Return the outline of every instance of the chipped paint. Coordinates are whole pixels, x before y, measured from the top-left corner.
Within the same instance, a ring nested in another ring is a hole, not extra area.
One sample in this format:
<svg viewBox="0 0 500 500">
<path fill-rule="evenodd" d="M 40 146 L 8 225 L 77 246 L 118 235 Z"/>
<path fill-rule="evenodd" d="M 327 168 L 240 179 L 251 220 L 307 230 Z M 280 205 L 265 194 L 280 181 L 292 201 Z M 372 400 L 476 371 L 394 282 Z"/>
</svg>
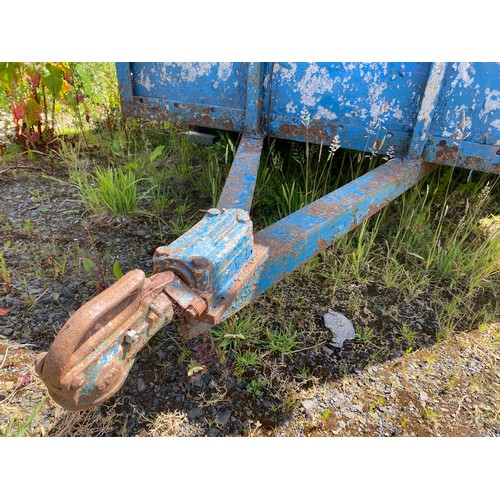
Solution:
<svg viewBox="0 0 500 500">
<path fill-rule="evenodd" d="M 434 63 L 431 68 L 429 76 L 414 129 L 409 151 L 411 157 L 417 157 L 421 155 L 428 135 L 429 135 L 431 124 L 436 108 L 436 104 L 443 84 L 446 71 L 446 63 Z"/>
<path fill-rule="evenodd" d="M 355 69 L 357 66 L 356 64 L 352 63 L 342 63 L 343 68 L 347 71 L 351 71 Z"/>
<path fill-rule="evenodd" d="M 286 108 L 286 112 L 290 114 L 295 114 L 297 109 L 297 106 L 293 104 L 293 101 L 287 103 Z"/>
<path fill-rule="evenodd" d="M 497 89 L 492 90 L 488 87 L 485 91 L 485 101 L 484 108 L 480 116 L 482 118 L 487 114 L 499 109 L 500 109 L 500 90 L 495 90 Z"/>
<path fill-rule="evenodd" d="M 492 121 L 490 125 L 500 131 L 500 119 L 495 119 L 497 120 Z"/>
<path fill-rule="evenodd" d="M 331 120 L 335 120 L 337 117 L 336 113 L 333 112 L 327 109 L 322 106 L 318 106 L 317 111 L 313 117 L 316 120 L 324 119 Z"/>
<path fill-rule="evenodd" d="M 451 84 L 452 90 L 460 82 L 464 89 L 468 87 L 473 84 L 474 79 L 469 73 L 469 72 L 474 76 L 475 70 L 471 63 L 465 62 L 458 63 L 454 63 L 452 66 L 456 71 L 456 76 Z"/>
<path fill-rule="evenodd" d="M 381 146 L 383 154 L 389 145 L 394 147 L 396 156 L 405 155 L 412 140 L 417 156 L 432 137 L 443 137 L 461 143 L 464 139 L 473 144 L 495 144 L 499 142 L 498 128 L 500 91 L 492 82 L 500 70 L 500 65 L 495 63 L 448 63 L 439 91 L 439 70 L 445 63 L 331 63 L 322 62 L 306 63 L 264 63 L 260 83 L 265 82 L 263 92 L 249 95 L 248 91 L 256 90 L 253 80 L 247 77 L 250 65 L 243 63 L 130 63 L 133 83 L 127 88 L 139 93 L 142 101 L 130 104 L 131 97 L 122 101 L 124 110 L 130 115 L 153 116 L 198 125 L 237 131 L 254 130 L 258 133 L 261 126 L 273 136 L 303 141 L 330 143 L 337 133 L 344 147 L 364 151 Z M 306 107 L 311 119 L 307 128 L 302 126 L 300 113 Z M 266 110 L 266 116 L 257 111 L 262 104 Z M 271 110 L 267 110 L 269 92 L 271 92 Z M 392 138 L 383 144 L 382 139 L 390 133 Z M 272 85 L 270 77 L 271 66 L 273 70 Z M 123 93 L 127 87 L 120 83 Z"/>
<path fill-rule="evenodd" d="M 281 77 L 281 79 L 289 81 L 293 79 L 296 73 L 297 69 L 297 63 L 275 63 L 273 67 L 274 67 L 274 71 L 277 75 Z"/>
<path fill-rule="evenodd" d="M 322 67 L 320 68 L 316 63 L 312 63 L 308 67 L 304 76 L 297 84 L 297 87 L 300 93 L 300 102 L 306 106 L 315 106 L 320 99 L 323 93 L 331 91 L 333 87 L 333 81 L 330 77 L 326 68 Z"/>
<path fill-rule="evenodd" d="M 214 83 L 213 88 L 216 89 L 222 84 L 225 84 L 232 74 L 232 67 L 233 67 L 232 63 L 224 62 L 220 63 L 219 62 L 217 74 L 217 79 Z"/>
<path fill-rule="evenodd" d="M 195 63 L 189 62 L 187 63 L 177 63 L 181 68 L 181 76 L 183 80 L 190 83 L 194 81 L 201 76 L 207 76 L 210 72 L 215 63 Z"/>
</svg>

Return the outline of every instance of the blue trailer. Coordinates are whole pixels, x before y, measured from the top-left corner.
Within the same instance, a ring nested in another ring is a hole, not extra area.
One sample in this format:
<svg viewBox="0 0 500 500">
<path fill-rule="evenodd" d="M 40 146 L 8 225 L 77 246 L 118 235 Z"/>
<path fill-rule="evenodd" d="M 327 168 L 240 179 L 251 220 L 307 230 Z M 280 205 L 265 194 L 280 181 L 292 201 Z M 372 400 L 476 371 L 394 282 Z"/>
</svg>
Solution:
<svg viewBox="0 0 500 500">
<path fill-rule="evenodd" d="M 54 341 L 48 353 L 41 353 L 35 367 L 55 401 L 71 411 L 102 403 L 122 386 L 139 349 L 179 310 L 183 333 L 188 337 L 199 334 L 231 316 L 293 270 L 323 250 L 443 164 L 500 174 L 500 63 L 448 63 L 117 63 L 117 69 L 123 115 L 161 119 L 197 126 L 240 132 L 242 136 L 227 180 L 216 207 L 209 207 L 203 219 L 170 245 L 157 248 L 154 257 L 154 275 L 147 279 L 141 270 L 133 270 L 73 314 Z M 391 156 L 386 163 L 255 234 L 250 214 L 263 143 L 266 136 L 320 144 Z"/>
</svg>

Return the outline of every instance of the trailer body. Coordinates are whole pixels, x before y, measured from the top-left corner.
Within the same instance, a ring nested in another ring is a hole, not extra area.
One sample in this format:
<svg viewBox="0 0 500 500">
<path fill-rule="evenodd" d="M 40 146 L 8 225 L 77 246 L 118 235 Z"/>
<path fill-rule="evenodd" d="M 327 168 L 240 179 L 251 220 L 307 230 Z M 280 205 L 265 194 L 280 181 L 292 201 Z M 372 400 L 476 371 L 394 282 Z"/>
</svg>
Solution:
<svg viewBox="0 0 500 500">
<path fill-rule="evenodd" d="M 201 333 L 232 315 L 281 279 L 382 208 L 441 165 L 445 165 L 500 174 L 500 63 L 226 63 L 117 63 L 117 70 L 123 115 L 166 120 L 197 126 L 241 132 L 241 139 L 217 207 L 208 207 L 203 218 L 176 241 L 158 248 L 154 257 L 154 275 L 148 279 L 140 269 L 131 271 L 72 315 L 56 338 L 49 351 L 38 356 L 36 368 L 56 402 L 73 411 L 101 403 L 120 389 L 140 348 L 178 312 L 186 338 Z M 387 155 L 389 161 L 255 234 L 250 214 L 262 149 L 266 136 Z"/>
</svg>

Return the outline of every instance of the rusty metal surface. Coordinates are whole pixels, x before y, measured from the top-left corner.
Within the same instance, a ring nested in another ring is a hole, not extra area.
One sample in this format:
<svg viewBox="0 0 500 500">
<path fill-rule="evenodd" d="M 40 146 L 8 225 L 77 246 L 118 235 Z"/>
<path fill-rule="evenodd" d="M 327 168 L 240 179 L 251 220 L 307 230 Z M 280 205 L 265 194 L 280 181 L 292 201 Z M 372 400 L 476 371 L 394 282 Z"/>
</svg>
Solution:
<svg viewBox="0 0 500 500">
<path fill-rule="evenodd" d="M 253 226 L 247 211 L 239 209 L 223 209 L 211 208 L 199 222 L 183 235 L 168 246 L 160 247 L 156 250 L 154 258 L 154 272 L 170 270 L 182 278 L 184 282 L 199 294 L 209 306 L 220 298 L 233 283 L 235 277 L 252 257 L 253 237 Z"/>
<path fill-rule="evenodd" d="M 385 206 L 438 167 L 439 165 L 418 161 L 404 161 L 395 159 L 379 167 L 259 232 L 254 235 L 254 245 L 262 247 L 267 254 L 254 274 L 240 291 L 221 319 L 227 318 L 243 307 L 298 267 Z"/>
<path fill-rule="evenodd" d="M 192 318 L 195 318 L 201 315 L 205 310 L 207 306 L 206 303 L 199 294 L 187 285 L 181 279 L 176 278 L 166 285 L 164 289 L 165 293 L 179 306 L 186 315 Z"/>
<path fill-rule="evenodd" d="M 211 106 L 175 101 L 166 101 L 154 98 L 136 96 L 130 99 L 122 99 L 122 111 L 125 116 L 132 117 L 164 120 L 168 120 L 177 123 L 186 123 L 191 125 L 235 131 L 243 131 L 245 118 L 245 114 L 244 110 L 229 108 L 223 108 L 219 106 Z"/>
<path fill-rule="evenodd" d="M 465 141 L 460 141 L 443 137 L 434 137 L 429 139 L 423 154 L 423 158 L 427 161 L 447 165 L 466 168 L 496 174 L 500 174 L 500 145 L 497 146 L 472 144 Z"/>
<path fill-rule="evenodd" d="M 263 138 L 252 136 L 245 134 L 242 138 L 239 145 L 230 171 L 217 205 L 217 209 L 232 208 L 238 208 L 249 212 L 251 208 L 254 191 L 259 167 L 261 153 L 263 145 Z"/>
<path fill-rule="evenodd" d="M 41 353 L 36 359 L 36 371 L 46 385 L 52 398 L 59 404 L 69 410 L 80 410 L 99 403 L 114 394 L 122 385 L 134 361 L 136 353 L 163 324 L 173 318 L 173 308 L 170 300 L 166 295 L 161 293 L 167 284 L 174 279 L 173 273 L 167 272 L 146 279 L 143 271 L 135 270 L 128 273 L 106 290 L 84 305 L 72 315 L 56 337 L 48 353 Z"/>
<path fill-rule="evenodd" d="M 118 63 L 122 107 L 127 115 L 162 118 L 191 124 L 238 131 L 258 131 L 279 138 L 328 144 L 334 142 L 342 147 L 361 151 L 385 154 L 389 151 L 396 157 L 407 158 L 421 157 L 433 162 L 500 173 L 500 163 L 496 152 L 500 146 L 500 63 L 469 62 L 447 63 L 403 62 L 267 62 L 261 63 Z M 442 138 L 457 146 L 458 152 L 434 151 Z M 485 152 L 484 147 L 492 148 Z"/>
</svg>

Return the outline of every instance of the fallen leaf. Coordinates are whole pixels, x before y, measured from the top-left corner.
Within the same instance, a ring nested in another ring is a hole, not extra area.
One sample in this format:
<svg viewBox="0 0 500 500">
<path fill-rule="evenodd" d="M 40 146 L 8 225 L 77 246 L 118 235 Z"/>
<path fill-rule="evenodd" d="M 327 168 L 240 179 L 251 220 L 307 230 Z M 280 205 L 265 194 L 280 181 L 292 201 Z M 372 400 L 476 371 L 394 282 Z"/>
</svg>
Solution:
<svg viewBox="0 0 500 500">
<path fill-rule="evenodd" d="M 2 308 L 0 308 L 0 316 L 4 316 L 10 313 L 11 311 L 10 309 Z"/>
</svg>

